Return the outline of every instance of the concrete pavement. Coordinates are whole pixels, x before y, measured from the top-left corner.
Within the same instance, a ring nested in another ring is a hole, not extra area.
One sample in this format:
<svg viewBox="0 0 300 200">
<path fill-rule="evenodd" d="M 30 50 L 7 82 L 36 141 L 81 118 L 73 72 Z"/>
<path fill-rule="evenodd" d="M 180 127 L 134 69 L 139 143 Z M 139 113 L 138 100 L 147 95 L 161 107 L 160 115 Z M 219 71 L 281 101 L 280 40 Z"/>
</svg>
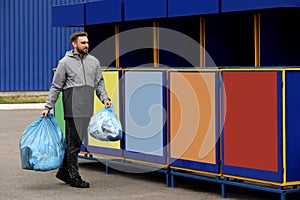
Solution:
<svg viewBox="0 0 300 200">
<path fill-rule="evenodd" d="M 84 179 L 90 182 L 92 188 L 86 189 L 73 188 L 54 178 L 56 171 L 42 172 L 38 172 L 21 169 L 19 150 L 19 140 L 22 133 L 28 125 L 38 118 L 41 110 L 37 109 L 26 110 L 22 109 L 13 109 L 11 110 L 0 110 L 0 136 L 1 140 L 0 153 L 1 162 L 0 167 L 1 176 L 0 181 L 0 200 L 9 200 L 13 199 L 20 200 L 58 200 L 62 199 L 67 200 L 75 200 L 79 199 L 92 200 L 96 199 L 105 200 L 158 200 L 162 199 L 167 200 L 181 200 L 185 199 L 190 200 L 222 200 L 221 195 L 221 187 L 219 184 L 178 177 L 176 177 L 176 188 L 170 188 L 166 187 L 164 174 L 154 172 L 142 174 L 134 174 L 117 171 L 112 169 L 110 174 L 105 174 L 105 166 L 100 162 L 84 160 L 80 159 L 79 169 L 81 174 Z M 253 200 L 273 200 L 280 199 L 280 195 L 267 192 L 258 191 L 236 187 L 227 186 L 227 191 L 228 199 Z M 291 194 L 287 196 L 287 200 L 296 200 L 300 199 L 300 194 Z"/>
</svg>

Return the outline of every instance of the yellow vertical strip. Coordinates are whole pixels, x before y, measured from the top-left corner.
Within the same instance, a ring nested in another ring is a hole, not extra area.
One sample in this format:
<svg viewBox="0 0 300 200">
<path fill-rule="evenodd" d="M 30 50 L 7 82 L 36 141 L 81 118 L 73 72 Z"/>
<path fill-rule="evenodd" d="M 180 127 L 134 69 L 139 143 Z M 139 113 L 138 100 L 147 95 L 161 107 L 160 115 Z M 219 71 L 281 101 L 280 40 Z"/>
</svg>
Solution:
<svg viewBox="0 0 300 200">
<path fill-rule="evenodd" d="M 159 64 L 159 60 L 158 45 L 158 41 L 159 37 L 158 32 L 159 23 L 158 21 L 154 21 L 153 24 L 153 53 L 154 67 L 157 68 Z"/>
<path fill-rule="evenodd" d="M 255 67 L 259 67 L 260 65 L 260 13 L 256 13 L 255 15 L 254 13 L 254 42 L 255 58 Z"/>
<path fill-rule="evenodd" d="M 116 67 L 118 68 L 120 67 L 119 54 L 119 25 L 116 24 L 115 27 L 115 47 L 116 63 Z"/>
<path fill-rule="evenodd" d="M 200 17 L 200 67 L 204 67 L 205 65 L 205 19 L 202 17 Z"/>
<path fill-rule="evenodd" d="M 283 183 L 286 183 L 286 95 L 285 78 L 285 70 L 283 70 L 282 73 L 282 122 L 283 144 Z"/>
</svg>

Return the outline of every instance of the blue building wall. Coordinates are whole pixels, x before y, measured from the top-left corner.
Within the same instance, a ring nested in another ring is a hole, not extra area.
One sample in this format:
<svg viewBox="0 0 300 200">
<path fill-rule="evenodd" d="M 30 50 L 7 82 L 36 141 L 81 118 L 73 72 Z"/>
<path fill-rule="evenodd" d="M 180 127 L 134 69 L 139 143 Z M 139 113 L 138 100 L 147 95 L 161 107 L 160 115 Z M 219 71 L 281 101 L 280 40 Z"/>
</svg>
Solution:
<svg viewBox="0 0 300 200">
<path fill-rule="evenodd" d="M 0 3 L 0 91 L 39 91 L 48 90 L 50 86 L 53 74 L 52 68 L 56 67 L 58 60 L 64 55 L 66 50 L 70 49 L 69 36 L 75 31 L 83 30 L 83 27 L 64 27 L 58 28 L 52 27 L 52 6 L 57 5 L 90 2 L 91 0 L 9 0 L 1 0 Z"/>
<path fill-rule="evenodd" d="M 237 33 L 252 38 L 253 16 L 243 13 L 244 20 L 248 22 L 242 25 L 252 30 L 240 31 L 235 24 L 240 23 L 239 18 L 229 15 L 223 15 L 231 12 L 249 10 L 257 10 L 273 8 L 281 8 L 281 12 L 275 16 L 281 21 L 273 20 L 274 15 L 273 11 L 263 12 L 261 22 L 262 32 L 261 37 L 265 38 L 261 43 L 261 64 L 266 66 L 271 65 L 299 65 L 297 50 L 298 44 L 295 40 L 300 30 L 296 22 L 299 16 L 297 10 L 283 10 L 289 8 L 300 8 L 300 0 L 275 0 L 271 2 L 255 0 L 215 0 L 211 1 L 201 0 L 148 0 L 143 3 L 137 0 L 23 0 L 0 0 L 0 91 L 25 91 L 48 90 L 50 86 L 53 74 L 52 68 L 56 67 L 58 60 L 64 56 L 66 50 L 72 49 L 68 37 L 75 31 L 82 31 L 84 27 L 53 27 L 52 6 L 67 5 L 102 1 L 100 8 L 104 9 L 101 17 L 97 16 L 98 7 L 92 4 L 86 5 L 87 10 L 91 15 L 86 15 L 84 19 L 86 26 L 104 23 L 141 20 L 134 25 L 140 26 L 144 22 L 151 22 L 144 19 L 169 18 L 169 21 L 164 21 L 160 24 L 170 27 L 172 23 L 178 23 L 178 16 L 190 16 L 198 25 L 199 15 L 216 14 L 208 15 L 205 20 L 206 41 L 206 50 L 213 55 L 217 65 L 232 65 L 232 60 L 239 58 L 242 62 L 234 63 L 234 65 L 254 65 L 252 40 L 246 40 L 242 38 L 250 48 L 245 47 L 235 37 L 230 41 L 224 33 L 220 36 L 213 34 L 222 32 L 224 23 L 215 16 L 223 14 L 222 19 L 235 28 Z M 286 38 L 291 38 L 288 43 L 283 42 L 278 49 L 278 42 L 282 37 L 281 32 L 277 32 L 278 23 L 285 25 L 285 34 Z M 227 49 L 227 42 L 231 43 L 233 40 L 240 48 L 231 47 L 238 53 L 233 54 Z M 193 35 L 194 26 L 189 26 L 188 32 Z M 277 48 L 270 48 L 273 52 L 269 52 L 269 44 L 275 44 Z M 268 28 L 265 32 L 263 27 L 270 27 L 270 21 L 275 31 Z M 282 52 L 288 54 L 287 58 L 280 56 Z M 165 60 L 174 60 L 167 56 Z M 240 50 L 249 49 L 246 53 Z M 214 31 L 218 27 L 222 31 Z M 232 56 L 226 56 L 229 51 Z M 111 6 L 119 2 L 118 6 Z M 291 31 L 296 34 L 290 36 Z M 216 49 L 216 45 L 223 47 Z M 162 61 L 165 56 L 160 56 Z M 58 16 L 59 20 L 64 18 Z M 186 31 L 182 26 L 181 30 Z M 289 25 L 287 21 L 294 26 Z"/>
</svg>

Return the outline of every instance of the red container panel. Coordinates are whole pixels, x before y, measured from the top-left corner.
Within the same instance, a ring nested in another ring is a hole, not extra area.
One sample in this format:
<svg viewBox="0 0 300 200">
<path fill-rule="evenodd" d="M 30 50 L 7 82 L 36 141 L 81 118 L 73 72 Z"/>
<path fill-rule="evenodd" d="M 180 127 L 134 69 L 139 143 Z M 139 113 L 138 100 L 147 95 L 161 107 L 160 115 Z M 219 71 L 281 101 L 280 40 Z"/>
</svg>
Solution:
<svg viewBox="0 0 300 200">
<path fill-rule="evenodd" d="M 277 91 L 277 72 L 224 72 L 223 76 L 224 80 L 225 94 L 224 99 L 226 107 L 224 112 L 225 116 L 224 127 L 224 165 L 278 172 L 278 144 Z"/>
</svg>

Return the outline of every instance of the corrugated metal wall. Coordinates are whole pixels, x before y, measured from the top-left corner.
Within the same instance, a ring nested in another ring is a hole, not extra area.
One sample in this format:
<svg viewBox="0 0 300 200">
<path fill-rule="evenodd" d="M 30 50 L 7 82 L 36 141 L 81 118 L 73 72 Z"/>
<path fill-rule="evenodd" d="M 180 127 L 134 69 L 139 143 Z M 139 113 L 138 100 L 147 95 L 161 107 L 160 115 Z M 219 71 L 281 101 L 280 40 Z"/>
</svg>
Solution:
<svg viewBox="0 0 300 200">
<path fill-rule="evenodd" d="M 59 59 L 64 55 L 66 50 L 70 49 L 69 36 L 75 31 L 80 31 L 84 29 L 80 27 L 74 28 L 56 28 L 52 27 L 52 5 L 58 5 L 91 2 L 91 0 L 55 0 L 51 1 L 47 0 L 0 0 L 0 75 L 0 91 L 36 91 L 40 90 L 44 91 L 49 89 L 53 75 L 52 68 L 56 66 Z"/>
</svg>

